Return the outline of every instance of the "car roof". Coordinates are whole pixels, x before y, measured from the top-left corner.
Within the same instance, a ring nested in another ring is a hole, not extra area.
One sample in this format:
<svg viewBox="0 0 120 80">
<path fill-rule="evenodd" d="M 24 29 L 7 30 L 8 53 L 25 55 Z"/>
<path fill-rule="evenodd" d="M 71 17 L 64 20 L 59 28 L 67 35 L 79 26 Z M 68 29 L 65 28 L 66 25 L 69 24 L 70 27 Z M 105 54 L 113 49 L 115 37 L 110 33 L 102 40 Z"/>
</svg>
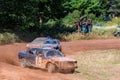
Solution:
<svg viewBox="0 0 120 80">
<path fill-rule="evenodd" d="M 43 41 L 47 39 L 47 37 L 37 37 L 39 38 L 35 38 L 32 42 Z"/>
</svg>

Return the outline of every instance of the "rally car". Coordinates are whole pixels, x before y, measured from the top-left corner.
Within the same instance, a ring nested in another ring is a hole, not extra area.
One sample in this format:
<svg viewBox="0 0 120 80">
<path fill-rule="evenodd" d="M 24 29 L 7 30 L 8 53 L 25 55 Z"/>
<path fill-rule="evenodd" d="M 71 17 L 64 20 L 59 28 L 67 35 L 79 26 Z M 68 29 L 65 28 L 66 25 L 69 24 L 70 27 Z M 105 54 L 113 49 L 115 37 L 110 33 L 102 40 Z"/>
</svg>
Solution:
<svg viewBox="0 0 120 80">
<path fill-rule="evenodd" d="M 58 39 L 54 39 L 45 37 L 39 37 L 35 39 L 31 42 L 26 45 L 27 48 L 37 48 L 46 47 L 50 47 L 58 50 L 61 51 L 62 49 L 60 42 Z"/>
<path fill-rule="evenodd" d="M 43 47 L 45 48 L 33 48 L 26 50 L 22 52 L 20 52 L 18 53 L 18 57 L 20 61 L 22 67 L 26 67 L 30 66 L 39 68 L 44 69 L 51 73 L 56 72 L 62 71 L 62 72 L 66 71 L 64 72 L 71 72 L 73 73 L 77 67 L 77 61 L 75 59 L 69 58 L 65 56 L 58 50 L 48 47 Z"/>
</svg>

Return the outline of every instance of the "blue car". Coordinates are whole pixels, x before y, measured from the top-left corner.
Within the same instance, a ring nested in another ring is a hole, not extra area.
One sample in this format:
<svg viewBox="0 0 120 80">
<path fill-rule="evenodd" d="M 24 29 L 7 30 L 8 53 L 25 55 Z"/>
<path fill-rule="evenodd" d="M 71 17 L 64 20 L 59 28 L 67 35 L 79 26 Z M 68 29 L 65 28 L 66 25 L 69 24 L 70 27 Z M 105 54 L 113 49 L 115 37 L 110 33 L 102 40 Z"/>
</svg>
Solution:
<svg viewBox="0 0 120 80">
<path fill-rule="evenodd" d="M 69 58 L 65 56 L 58 50 L 54 49 L 50 47 L 43 47 L 41 48 L 33 48 L 26 50 L 22 52 L 20 52 L 18 53 L 18 57 L 20 61 L 22 67 L 28 67 L 30 66 L 39 68 L 44 69 L 51 73 L 58 71 L 67 71 L 74 72 L 77 67 L 77 61 L 74 59 Z"/>
<path fill-rule="evenodd" d="M 50 47 L 56 49 L 60 51 L 62 50 L 60 42 L 58 39 L 52 39 L 52 38 L 48 36 L 49 37 L 39 37 L 35 39 L 31 42 L 26 45 L 27 48 L 37 48 L 46 47 Z"/>
</svg>

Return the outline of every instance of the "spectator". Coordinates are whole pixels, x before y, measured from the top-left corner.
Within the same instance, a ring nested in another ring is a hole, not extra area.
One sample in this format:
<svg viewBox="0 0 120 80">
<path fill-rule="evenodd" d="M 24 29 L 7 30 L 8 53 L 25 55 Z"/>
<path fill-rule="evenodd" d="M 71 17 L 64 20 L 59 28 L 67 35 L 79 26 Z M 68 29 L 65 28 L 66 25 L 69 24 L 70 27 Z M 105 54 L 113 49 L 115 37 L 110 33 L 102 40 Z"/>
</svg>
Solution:
<svg viewBox="0 0 120 80">
<path fill-rule="evenodd" d="M 86 29 L 86 33 L 88 33 L 92 31 L 92 25 L 93 27 L 92 23 L 92 19 L 88 19 Z"/>
<path fill-rule="evenodd" d="M 78 33 L 80 33 L 80 21 L 74 21 L 74 23 L 77 27 L 78 29 Z"/>
<path fill-rule="evenodd" d="M 86 16 L 82 18 L 81 21 L 81 32 L 84 36 L 85 34 L 87 30 L 86 31 L 87 21 L 87 17 Z"/>
</svg>

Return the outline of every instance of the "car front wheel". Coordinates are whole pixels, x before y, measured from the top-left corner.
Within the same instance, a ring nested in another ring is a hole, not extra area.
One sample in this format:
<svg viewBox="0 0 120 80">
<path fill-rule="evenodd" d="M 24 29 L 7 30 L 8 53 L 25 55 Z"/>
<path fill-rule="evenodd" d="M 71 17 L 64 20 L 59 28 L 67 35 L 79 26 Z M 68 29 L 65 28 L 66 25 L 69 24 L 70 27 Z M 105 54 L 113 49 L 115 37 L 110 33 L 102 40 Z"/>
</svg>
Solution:
<svg viewBox="0 0 120 80">
<path fill-rule="evenodd" d="M 21 64 L 21 68 L 22 66 L 23 68 L 27 67 L 26 62 L 26 60 L 24 58 L 20 60 Z"/>
<path fill-rule="evenodd" d="M 55 65 L 51 63 L 49 63 L 47 67 L 47 71 L 50 73 L 54 73 L 56 69 Z"/>
</svg>

